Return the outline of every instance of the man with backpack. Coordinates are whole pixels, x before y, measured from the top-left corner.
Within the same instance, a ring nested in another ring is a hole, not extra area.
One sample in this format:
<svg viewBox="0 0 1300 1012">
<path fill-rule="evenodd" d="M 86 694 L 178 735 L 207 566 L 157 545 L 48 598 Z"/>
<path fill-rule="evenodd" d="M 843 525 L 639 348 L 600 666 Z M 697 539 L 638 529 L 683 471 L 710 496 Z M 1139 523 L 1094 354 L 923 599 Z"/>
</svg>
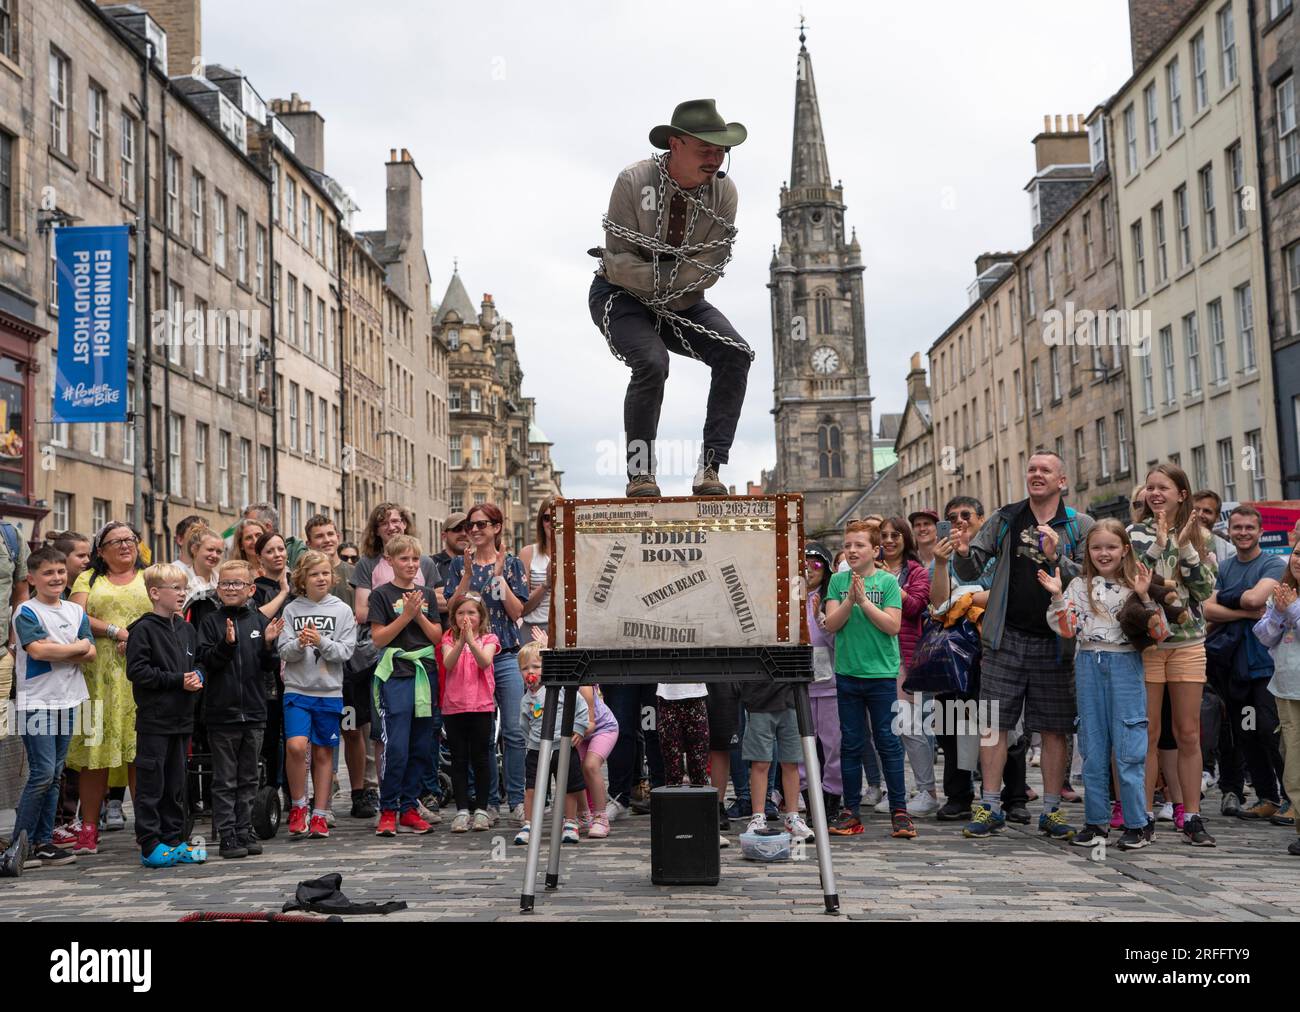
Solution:
<svg viewBox="0 0 1300 1012">
<path fill-rule="evenodd" d="M 1054 839 L 1068 839 L 1074 832 L 1059 809 L 1061 784 L 1065 783 L 1067 740 L 1074 730 L 1076 707 L 1072 649 L 1049 628 L 1046 619 L 1050 596 L 1038 583 L 1037 572 L 1059 569 L 1063 586 L 1080 573 L 1084 541 L 1093 524 L 1092 518 L 1064 505 L 1062 496 L 1067 484 L 1063 460 L 1052 451 L 1038 450 L 1029 459 L 1026 477 L 1028 499 L 1001 507 L 971 540 L 959 535 L 953 565 L 956 575 L 965 582 L 977 582 L 990 558 L 995 560 L 992 587 L 983 621 L 980 702 L 981 720 L 989 720 L 997 734 L 993 744 L 981 744 L 982 800 L 974 806 L 964 836 L 983 839 L 1006 827 L 1000 794 L 1010 735 L 1024 715 L 1024 734 L 1041 733 L 1044 808 L 1038 829 Z"/>
</svg>

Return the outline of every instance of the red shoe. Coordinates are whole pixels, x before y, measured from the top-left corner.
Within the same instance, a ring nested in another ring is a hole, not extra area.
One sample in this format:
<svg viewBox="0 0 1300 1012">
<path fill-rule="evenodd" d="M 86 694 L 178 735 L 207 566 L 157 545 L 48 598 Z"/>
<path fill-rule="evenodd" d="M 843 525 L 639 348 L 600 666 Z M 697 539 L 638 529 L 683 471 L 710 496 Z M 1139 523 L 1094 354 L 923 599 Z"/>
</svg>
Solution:
<svg viewBox="0 0 1300 1012">
<path fill-rule="evenodd" d="M 419 816 L 414 808 L 403 813 L 400 817 L 397 824 L 399 832 L 409 832 L 419 834 L 428 833 L 433 827 Z"/>
<path fill-rule="evenodd" d="M 69 825 L 58 826 L 53 830 L 52 839 L 54 846 L 64 848 L 72 846 L 77 842 L 79 826 Z"/>
<path fill-rule="evenodd" d="M 376 829 L 376 835 L 390 837 L 397 835 L 397 813 L 393 811 L 382 811 Z"/>
<path fill-rule="evenodd" d="M 301 837 L 308 833 L 308 824 L 309 810 L 306 805 L 293 805 L 291 809 L 288 826 L 289 838 Z"/>
<path fill-rule="evenodd" d="M 84 823 L 78 833 L 74 853 L 79 854 L 93 855 L 97 854 L 97 844 L 99 832 L 98 827 L 92 823 Z"/>
<path fill-rule="evenodd" d="M 326 820 L 323 816 L 313 815 L 310 820 L 309 831 L 310 838 L 328 838 L 330 834 L 328 824 Z"/>
</svg>

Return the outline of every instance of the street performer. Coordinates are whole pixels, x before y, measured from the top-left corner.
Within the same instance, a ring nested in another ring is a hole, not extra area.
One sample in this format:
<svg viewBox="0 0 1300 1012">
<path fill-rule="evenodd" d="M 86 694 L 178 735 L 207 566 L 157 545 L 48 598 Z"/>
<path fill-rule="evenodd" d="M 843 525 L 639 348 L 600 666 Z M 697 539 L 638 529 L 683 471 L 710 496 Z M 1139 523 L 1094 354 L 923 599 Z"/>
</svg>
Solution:
<svg viewBox="0 0 1300 1012">
<path fill-rule="evenodd" d="M 727 461 L 736 430 L 754 352 L 720 311 L 705 300 L 703 293 L 723 276 L 736 237 L 737 186 L 720 171 L 724 155 L 747 138 L 744 125 L 724 122 L 711 99 L 684 102 L 676 107 L 670 124 L 654 127 L 649 136 L 652 146 L 666 152 L 627 166 L 617 178 L 604 220 L 606 246 L 588 251 L 601 260 L 588 296 L 592 318 L 605 337 L 612 353 L 632 369 L 624 406 L 629 498 L 661 495 L 655 478 L 654 448 L 671 352 L 700 360 L 712 369 L 699 466 L 692 489 L 694 495 L 726 495 L 717 470 Z"/>
</svg>

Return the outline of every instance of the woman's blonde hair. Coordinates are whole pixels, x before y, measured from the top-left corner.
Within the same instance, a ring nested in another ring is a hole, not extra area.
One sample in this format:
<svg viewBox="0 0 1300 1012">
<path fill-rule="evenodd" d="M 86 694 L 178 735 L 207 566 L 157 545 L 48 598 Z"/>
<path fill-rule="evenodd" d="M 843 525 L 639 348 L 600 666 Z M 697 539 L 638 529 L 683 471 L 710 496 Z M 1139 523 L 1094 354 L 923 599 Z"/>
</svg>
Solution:
<svg viewBox="0 0 1300 1012">
<path fill-rule="evenodd" d="M 1131 589 L 1137 573 L 1137 560 L 1126 528 L 1118 519 L 1106 518 L 1096 522 L 1084 540 L 1084 556 L 1083 577 L 1086 582 L 1085 588 L 1089 602 L 1090 610 L 1095 614 L 1100 614 L 1101 609 L 1091 590 L 1093 578 L 1101 574 L 1095 569 L 1089 549 L 1093 536 L 1100 532 L 1110 533 L 1117 537 L 1124 552 L 1119 571 L 1116 575 L 1117 582 Z"/>
<path fill-rule="evenodd" d="M 332 575 L 333 566 L 328 557 L 324 553 L 314 550 L 306 550 L 299 558 L 292 572 L 291 582 L 294 593 L 300 596 L 307 596 L 306 580 L 312 569 L 322 565 L 329 567 Z"/>
</svg>

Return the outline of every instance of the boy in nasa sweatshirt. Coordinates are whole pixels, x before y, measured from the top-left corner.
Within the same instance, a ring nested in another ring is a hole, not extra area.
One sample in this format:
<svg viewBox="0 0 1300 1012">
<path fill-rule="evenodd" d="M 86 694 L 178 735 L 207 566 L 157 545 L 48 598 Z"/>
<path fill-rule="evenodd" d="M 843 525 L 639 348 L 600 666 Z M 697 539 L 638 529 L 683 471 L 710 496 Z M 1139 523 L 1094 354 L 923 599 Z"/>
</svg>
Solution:
<svg viewBox="0 0 1300 1012">
<path fill-rule="evenodd" d="M 277 645 L 283 662 L 286 775 L 293 802 L 289 818 L 290 837 L 328 838 L 329 829 L 326 817 L 332 790 L 333 754 L 338 743 L 343 710 L 344 665 L 356 648 L 357 629 L 352 610 L 330 592 L 335 578 L 331 559 L 318 551 L 305 551 L 298 561 L 291 578 L 297 595 L 283 609 L 284 626 Z M 315 800 L 309 821 L 306 795 L 307 761 L 309 744 Z"/>
</svg>

